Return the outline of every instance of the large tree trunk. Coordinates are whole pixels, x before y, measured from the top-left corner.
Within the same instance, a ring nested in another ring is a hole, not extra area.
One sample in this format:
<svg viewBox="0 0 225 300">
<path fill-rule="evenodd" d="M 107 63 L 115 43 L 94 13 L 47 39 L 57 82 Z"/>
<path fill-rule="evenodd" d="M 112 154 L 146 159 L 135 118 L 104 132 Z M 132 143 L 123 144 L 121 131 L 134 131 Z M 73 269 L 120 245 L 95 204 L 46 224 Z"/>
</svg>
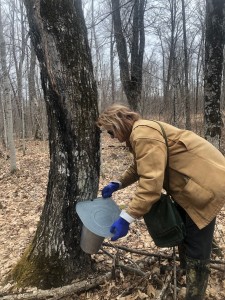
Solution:
<svg viewBox="0 0 225 300">
<path fill-rule="evenodd" d="M 20 286 L 32 285 L 41 288 L 57 287 L 70 282 L 77 276 L 85 274 L 91 267 L 90 255 L 85 254 L 79 246 L 81 225 L 78 217 L 75 212 L 75 204 L 79 201 L 96 197 L 98 188 L 99 166 L 99 133 L 95 124 L 98 113 L 97 104 L 97 90 L 93 75 L 90 52 L 88 45 L 86 29 L 80 0 L 50 0 L 46 1 L 36 0 L 24 0 L 27 11 L 32 41 L 40 64 L 42 83 L 47 108 L 49 135 L 50 159 L 50 169 L 46 200 L 38 227 L 33 241 L 13 271 L 14 278 Z"/>
<path fill-rule="evenodd" d="M 221 85 L 222 68 L 223 58 L 224 36 L 223 25 L 225 4 L 224 0 L 206 0 L 206 28 L 205 51 L 205 83 L 204 90 L 205 112 L 205 138 L 213 144 L 218 148 L 220 147 L 221 130 L 222 122 L 220 107 Z"/>
</svg>

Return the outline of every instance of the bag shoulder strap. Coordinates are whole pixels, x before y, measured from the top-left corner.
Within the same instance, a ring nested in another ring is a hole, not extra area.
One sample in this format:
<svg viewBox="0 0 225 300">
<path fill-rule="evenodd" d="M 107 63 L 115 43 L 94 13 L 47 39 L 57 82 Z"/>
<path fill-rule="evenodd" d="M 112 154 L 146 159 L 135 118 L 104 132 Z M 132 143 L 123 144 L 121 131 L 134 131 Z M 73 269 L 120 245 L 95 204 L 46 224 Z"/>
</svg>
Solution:
<svg viewBox="0 0 225 300">
<path fill-rule="evenodd" d="M 160 126 L 163 136 L 164 137 L 167 150 L 167 160 L 165 172 L 166 178 L 166 189 L 168 194 L 169 192 L 169 150 L 167 136 L 164 128 L 160 122 L 156 121 L 153 122 L 155 122 Z"/>
</svg>

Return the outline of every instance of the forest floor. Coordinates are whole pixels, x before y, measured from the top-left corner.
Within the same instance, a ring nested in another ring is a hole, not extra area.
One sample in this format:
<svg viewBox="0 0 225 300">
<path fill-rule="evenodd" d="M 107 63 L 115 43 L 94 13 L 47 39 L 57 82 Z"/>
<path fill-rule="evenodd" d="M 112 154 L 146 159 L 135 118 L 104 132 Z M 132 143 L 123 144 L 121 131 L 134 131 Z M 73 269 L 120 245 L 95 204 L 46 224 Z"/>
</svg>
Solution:
<svg viewBox="0 0 225 300">
<path fill-rule="evenodd" d="M 185 291 L 185 276 L 180 273 L 174 281 L 174 266 L 171 248 L 157 248 L 151 239 L 142 220 L 133 222 L 127 236 L 113 243 L 109 240 L 105 240 L 108 244 L 101 249 L 98 254 L 92 255 L 99 276 L 110 272 L 110 278 L 93 289 L 79 293 L 51 299 L 121 299 L 125 300 L 144 299 L 173 299 L 174 283 L 177 289 L 177 299 L 184 299 Z M 18 293 L 38 293 L 37 289 L 31 288 L 18 290 L 12 281 L 4 285 L 4 280 L 21 256 L 33 237 L 41 214 L 46 195 L 49 165 L 48 142 L 36 141 L 27 141 L 26 155 L 23 156 L 21 145 L 17 144 L 17 157 L 18 171 L 13 174 L 9 174 L 9 161 L 2 156 L 0 160 L 0 167 L 1 171 L 0 178 L 0 300 L 14 293 L 11 299 L 26 299 L 19 298 Z M 125 146 L 103 134 L 102 143 L 102 166 L 99 190 L 100 197 L 102 187 L 110 181 L 117 178 L 128 166 L 132 159 Z M 213 261 L 206 299 L 214 299 L 221 300 L 225 298 L 225 211 L 224 208 L 217 220 L 215 238 L 221 250 L 222 256 L 212 255 Z M 135 185 L 115 193 L 113 199 L 122 207 L 127 205 L 135 189 Z M 141 253 L 134 253 L 139 251 L 145 251 Z M 178 267 L 178 262 L 174 265 Z M 166 296 L 162 297 L 163 292 Z"/>
</svg>

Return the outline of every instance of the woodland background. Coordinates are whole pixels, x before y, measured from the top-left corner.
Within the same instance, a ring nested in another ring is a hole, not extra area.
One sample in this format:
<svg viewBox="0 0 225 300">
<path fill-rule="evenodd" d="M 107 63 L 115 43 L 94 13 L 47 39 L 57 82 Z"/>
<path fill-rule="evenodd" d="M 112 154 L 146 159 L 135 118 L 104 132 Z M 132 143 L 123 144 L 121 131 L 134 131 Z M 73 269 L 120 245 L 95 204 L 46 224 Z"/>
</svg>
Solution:
<svg viewBox="0 0 225 300">
<path fill-rule="evenodd" d="M 132 65 L 131 60 L 143 54 L 143 64 L 130 72 L 137 77 L 142 74 L 141 91 L 138 80 L 134 82 L 132 78 L 129 86 L 122 85 L 121 80 L 120 60 L 113 27 L 112 14 L 119 9 L 111 7 L 111 1 L 92 1 L 82 2 L 98 93 L 98 105 L 100 110 L 115 102 L 134 105 L 138 102 L 138 109 L 144 117 L 166 121 L 184 128 L 191 129 L 203 137 L 206 135 L 206 117 L 204 91 L 205 63 L 205 47 L 206 5 L 205 1 L 179 1 L 175 0 L 141 1 L 144 5 L 142 12 L 143 18 L 140 22 L 138 43 L 134 43 L 134 30 L 133 17 L 137 1 L 121 1 L 119 7 L 121 15 L 123 36 L 126 47 L 128 68 Z M 22 254 L 34 235 L 45 200 L 49 166 L 48 129 L 46 107 L 41 82 L 39 63 L 30 40 L 30 34 L 25 7 L 21 0 L 1 1 L 0 22 L 1 79 L 0 134 L 0 164 L 1 168 L 0 187 L 0 218 L 1 232 L 0 237 L 1 271 L 0 296 L 4 298 L 12 292 L 21 293 L 29 290 L 17 289 L 13 282 L 4 285 L 4 278 Z M 139 255 L 122 253 L 117 249 L 123 262 L 135 265 L 135 269 L 149 271 L 151 276 L 142 280 L 136 274 L 130 275 L 128 271 L 120 267 L 118 278 L 114 281 L 106 282 L 101 289 L 72 296 L 72 299 L 80 298 L 89 299 L 141 299 L 156 298 L 167 282 L 168 274 L 159 276 L 160 266 L 157 259 L 151 261 Z M 124 146 L 119 145 L 102 136 L 102 161 L 99 191 L 113 177 L 122 172 L 129 163 L 128 155 Z M 212 257 L 218 262 L 219 270 L 214 267 L 207 293 L 208 299 L 224 299 L 224 210 L 219 217 L 215 236 L 221 251 Z M 155 248 L 141 221 L 136 227 L 132 227 L 132 232 L 123 243 L 130 248 L 144 249 L 150 253 L 166 255 L 171 254 L 171 249 L 163 251 Z M 222 131 L 218 145 L 223 154 L 225 153 L 224 132 L 221 122 L 224 118 L 225 79 L 222 75 L 221 97 L 219 99 L 220 110 L 214 112 Z M 107 271 L 111 271 L 114 261 L 110 256 L 116 249 L 106 248 L 109 254 L 96 255 L 96 274 L 100 274 L 100 267 Z M 115 198 L 121 206 L 128 204 L 135 186 L 130 189 L 116 194 Z M 180 276 L 179 296 L 182 300 L 184 278 Z M 30 293 L 34 295 L 38 289 L 31 288 Z M 222 65 L 222 74 L 224 75 L 225 65 L 223 60 Z M 168 283 L 167 295 L 172 294 Z M 137 282 L 137 285 L 130 286 L 130 282 Z M 144 27 L 145 38 L 141 33 Z M 70 299 L 69 295 L 64 299 Z"/>
<path fill-rule="evenodd" d="M 205 38 L 205 0 L 197 1 L 193 0 L 185 1 L 186 17 L 183 19 L 181 1 L 173 0 L 164 1 L 158 0 L 146 3 L 144 10 L 145 47 L 143 57 L 143 70 L 142 91 L 140 103 L 140 111 L 144 117 L 160 119 L 166 119 L 170 122 L 184 127 L 186 118 L 185 91 L 185 54 L 188 58 L 188 82 L 191 116 L 191 129 L 200 135 L 204 135 L 204 90 Z M 14 138 L 22 139 L 25 153 L 25 138 L 33 138 L 45 140 L 48 136 L 45 105 L 41 85 L 39 66 L 29 37 L 30 35 L 24 6 L 22 1 L 16 0 L 5 1 L 1 0 L 1 12 L 0 27 L 1 51 L 2 82 L 0 114 L 1 115 L 0 132 L 1 141 L 4 147 L 7 142 L 6 134 L 9 129 L 6 123 L 9 114 L 12 113 Z M 117 53 L 112 23 L 111 5 L 109 1 L 93 1 L 82 1 L 94 68 L 94 72 L 98 87 L 98 100 L 100 110 L 114 102 L 128 103 L 121 84 Z M 129 48 L 132 44 L 132 1 L 121 1 L 121 15 L 123 34 L 126 42 L 128 61 L 131 57 Z M 224 107 L 225 80 L 223 75 L 221 89 L 222 94 L 220 100 L 222 115 Z M 183 20 L 186 24 L 186 52 L 184 51 L 183 32 Z M 165 102 L 165 90 L 169 90 L 169 101 Z M 223 61 L 223 74 L 225 70 L 225 65 Z M 7 89 L 4 87 L 6 82 Z"/>
</svg>

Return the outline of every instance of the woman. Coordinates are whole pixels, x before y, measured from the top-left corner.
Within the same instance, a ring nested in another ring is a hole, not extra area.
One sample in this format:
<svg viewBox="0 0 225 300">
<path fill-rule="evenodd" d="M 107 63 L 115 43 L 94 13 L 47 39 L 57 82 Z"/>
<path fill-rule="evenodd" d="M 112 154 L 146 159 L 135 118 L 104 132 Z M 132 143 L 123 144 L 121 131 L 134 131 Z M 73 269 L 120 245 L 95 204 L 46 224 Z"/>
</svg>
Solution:
<svg viewBox="0 0 225 300">
<path fill-rule="evenodd" d="M 225 197 L 225 158 L 217 149 L 204 139 L 190 131 L 180 129 L 160 121 L 166 133 L 169 149 L 170 194 L 179 206 L 185 221 L 186 235 L 184 242 L 186 257 L 186 278 L 187 284 L 186 299 L 203 299 L 208 281 L 211 249 L 216 216 L 224 205 Z M 103 198 L 109 197 L 117 190 L 128 186 L 137 181 L 138 185 L 137 190 L 126 211 L 122 211 L 119 219 L 112 224 L 111 231 L 114 235 L 111 240 L 116 240 L 125 236 L 128 232 L 130 223 L 146 214 L 160 197 L 164 184 L 164 176 L 167 158 L 167 151 L 164 138 L 160 127 L 157 122 L 142 119 L 139 114 L 122 105 L 113 105 L 105 110 L 99 117 L 97 125 L 104 128 L 112 138 L 116 138 L 121 142 L 125 142 L 134 156 L 134 162 L 124 173 L 121 177 L 105 186 L 102 191 Z"/>
</svg>

